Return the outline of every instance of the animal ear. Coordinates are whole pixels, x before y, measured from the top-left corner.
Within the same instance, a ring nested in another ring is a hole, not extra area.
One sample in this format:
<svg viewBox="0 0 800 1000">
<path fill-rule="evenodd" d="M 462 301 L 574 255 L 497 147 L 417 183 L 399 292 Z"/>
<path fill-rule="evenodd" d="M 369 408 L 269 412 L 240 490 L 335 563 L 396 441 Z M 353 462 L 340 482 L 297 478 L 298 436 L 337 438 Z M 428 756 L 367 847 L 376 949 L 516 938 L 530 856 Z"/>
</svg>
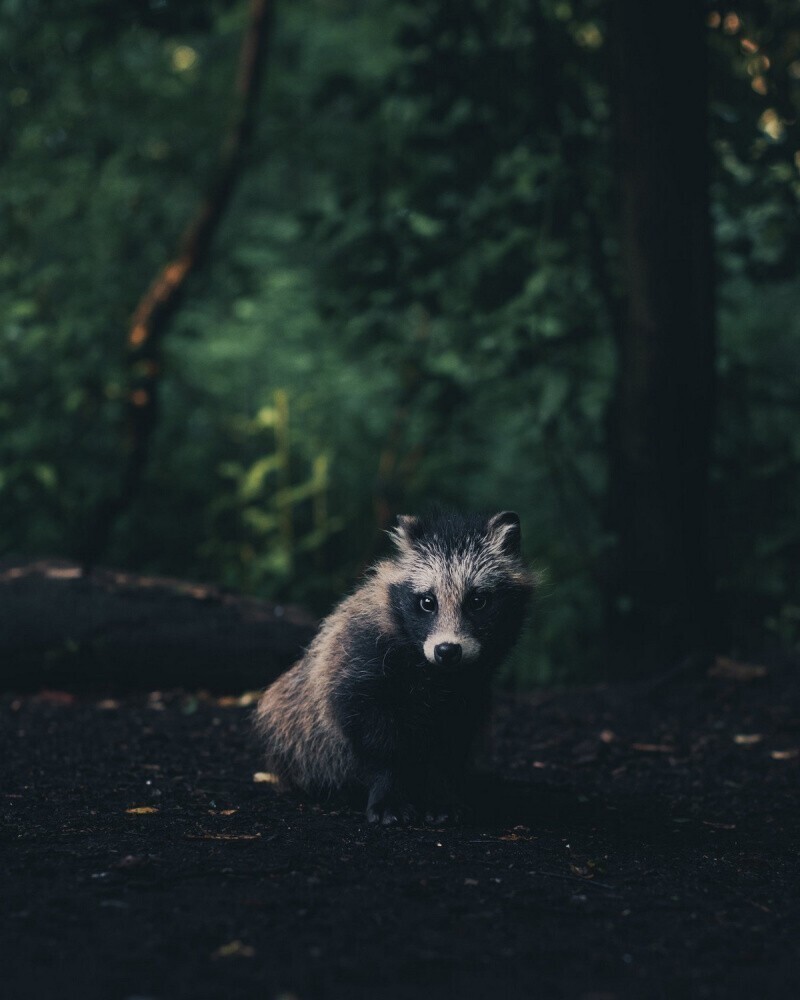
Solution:
<svg viewBox="0 0 800 1000">
<path fill-rule="evenodd" d="M 500 551 L 509 555 L 519 555 L 521 547 L 521 526 L 518 514 L 512 511 L 504 511 L 491 516 L 487 522 L 487 536 L 490 542 Z"/>
<path fill-rule="evenodd" d="M 419 519 L 415 516 L 409 515 L 398 515 L 396 519 L 396 523 L 390 534 L 398 549 L 402 553 L 409 552 L 413 547 L 414 543 L 421 536 L 420 523 Z"/>
</svg>

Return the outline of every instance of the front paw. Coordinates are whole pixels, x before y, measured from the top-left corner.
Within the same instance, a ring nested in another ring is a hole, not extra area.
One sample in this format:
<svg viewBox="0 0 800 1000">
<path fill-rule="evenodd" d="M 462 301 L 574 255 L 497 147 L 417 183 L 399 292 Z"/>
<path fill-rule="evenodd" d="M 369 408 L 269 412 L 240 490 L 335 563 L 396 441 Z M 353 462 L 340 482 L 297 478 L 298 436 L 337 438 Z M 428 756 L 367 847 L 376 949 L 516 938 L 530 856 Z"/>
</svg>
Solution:
<svg viewBox="0 0 800 1000">
<path fill-rule="evenodd" d="M 469 817 L 470 809 L 461 792 L 460 787 L 443 782 L 436 788 L 430 790 L 425 817 L 426 823 L 436 826 L 451 825 L 458 825 L 462 823 Z"/>
<path fill-rule="evenodd" d="M 392 797 L 388 797 L 368 804 L 366 812 L 367 821 L 372 824 L 379 824 L 384 826 L 401 825 L 407 825 L 413 823 L 417 817 L 417 810 L 412 804 Z"/>
<path fill-rule="evenodd" d="M 454 825 L 459 825 L 464 821 L 465 807 L 462 802 L 455 800 L 449 800 L 445 802 L 436 802 L 433 807 L 429 808 L 426 813 L 425 819 L 428 824 L 435 826 Z"/>
</svg>

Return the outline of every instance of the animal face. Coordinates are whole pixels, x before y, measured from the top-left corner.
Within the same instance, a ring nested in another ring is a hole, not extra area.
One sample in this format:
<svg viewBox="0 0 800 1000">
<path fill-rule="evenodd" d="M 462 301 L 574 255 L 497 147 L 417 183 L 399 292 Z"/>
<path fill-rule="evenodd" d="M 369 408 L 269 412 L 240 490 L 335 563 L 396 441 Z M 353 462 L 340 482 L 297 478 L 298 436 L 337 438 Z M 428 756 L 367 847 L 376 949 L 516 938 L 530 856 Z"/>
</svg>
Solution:
<svg viewBox="0 0 800 1000">
<path fill-rule="evenodd" d="M 419 647 L 428 663 L 447 669 L 489 658 L 501 658 L 516 639 L 522 624 L 526 599 L 533 583 L 519 558 L 519 518 L 509 511 L 486 519 L 443 514 L 428 520 L 404 517 L 400 519 L 394 537 L 398 547 L 402 581 L 392 585 L 392 603 L 395 620 L 404 638 Z"/>
</svg>

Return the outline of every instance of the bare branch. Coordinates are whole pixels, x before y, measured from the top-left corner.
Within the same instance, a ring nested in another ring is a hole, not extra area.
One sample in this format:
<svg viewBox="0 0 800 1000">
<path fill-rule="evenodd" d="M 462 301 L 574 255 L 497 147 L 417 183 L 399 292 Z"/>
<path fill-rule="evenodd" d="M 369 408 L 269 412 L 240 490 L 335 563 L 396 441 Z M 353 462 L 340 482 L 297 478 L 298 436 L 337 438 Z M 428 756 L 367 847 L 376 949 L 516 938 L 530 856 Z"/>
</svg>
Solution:
<svg viewBox="0 0 800 1000">
<path fill-rule="evenodd" d="M 163 339 L 190 277 L 201 266 L 241 176 L 245 154 L 255 124 L 255 113 L 272 27 L 272 0 L 250 0 L 248 18 L 241 47 L 234 93 L 235 105 L 230 125 L 222 143 L 217 170 L 197 211 L 183 233 L 177 254 L 160 269 L 134 310 L 127 335 L 129 384 L 126 412 L 126 448 L 125 463 L 118 491 L 98 504 L 88 526 L 83 562 L 84 572 L 88 573 L 104 549 L 119 517 L 130 505 L 139 488 L 148 457 L 150 441 L 157 419 L 157 402 Z"/>
</svg>

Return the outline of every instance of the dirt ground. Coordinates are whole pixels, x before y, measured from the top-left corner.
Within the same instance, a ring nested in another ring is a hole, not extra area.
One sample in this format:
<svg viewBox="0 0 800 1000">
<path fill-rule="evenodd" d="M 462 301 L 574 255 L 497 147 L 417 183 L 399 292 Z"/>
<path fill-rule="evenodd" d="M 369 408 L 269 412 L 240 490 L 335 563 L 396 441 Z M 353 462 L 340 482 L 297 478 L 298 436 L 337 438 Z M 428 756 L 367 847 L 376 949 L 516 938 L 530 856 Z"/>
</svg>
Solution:
<svg viewBox="0 0 800 1000">
<path fill-rule="evenodd" d="M 251 708 L 235 700 L 177 692 L 116 699 L 50 693 L 3 698 L 0 749 L 3 812 L 0 923 L 3 998 L 157 1000 L 254 997 L 276 1000 L 328 998 L 545 998 L 795 998 L 800 987 L 800 686 L 797 669 L 770 670 L 766 677 L 723 664 L 720 676 L 681 676 L 656 687 L 604 688 L 499 700 L 494 778 L 475 788 L 479 809 L 470 824 L 454 829 L 372 829 L 348 809 L 316 806 L 281 795 L 254 777 L 261 767 L 247 727 Z"/>
</svg>

